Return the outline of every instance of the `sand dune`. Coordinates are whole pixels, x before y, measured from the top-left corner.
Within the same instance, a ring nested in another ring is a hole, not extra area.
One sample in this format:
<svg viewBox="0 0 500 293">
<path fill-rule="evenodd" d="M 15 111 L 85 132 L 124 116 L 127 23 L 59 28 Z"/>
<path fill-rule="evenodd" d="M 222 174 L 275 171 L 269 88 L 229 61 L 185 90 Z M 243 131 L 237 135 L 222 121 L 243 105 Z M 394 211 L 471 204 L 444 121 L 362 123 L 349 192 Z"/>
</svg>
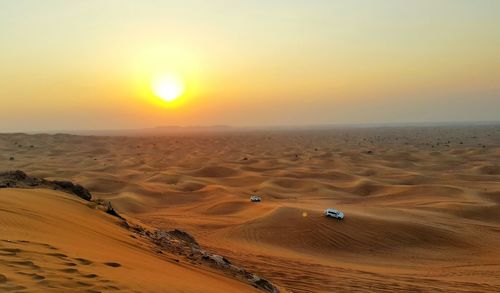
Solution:
<svg viewBox="0 0 500 293">
<path fill-rule="evenodd" d="M 235 229 L 227 232 L 227 236 L 243 242 L 253 242 L 257 244 L 270 244 L 282 248 L 296 249 L 312 255 L 316 254 L 325 257 L 335 257 L 335 253 L 343 252 L 356 253 L 369 253 L 376 250 L 378 254 L 387 253 L 393 253 L 398 250 L 414 247 L 429 249 L 446 246 L 450 249 L 454 247 L 467 247 L 467 239 L 462 239 L 458 233 L 446 229 L 442 229 L 422 223 L 415 223 L 408 221 L 401 221 L 370 217 L 358 214 L 351 214 L 343 221 L 334 222 L 317 212 L 294 208 L 282 207 L 277 209 L 270 214 L 239 226 Z M 280 236 L 276 235 L 276 231 L 280 231 Z"/>
<path fill-rule="evenodd" d="M 183 133 L 154 137 L 103 137 L 60 135 L 34 135 L 12 134 L 0 135 L 0 158 L 3 168 L 9 170 L 21 169 L 34 175 L 77 182 L 88 188 L 96 197 L 112 201 L 118 211 L 145 224 L 163 229 L 179 228 L 193 234 L 202 246 L 227 256 L 232 262 L 250 269 L 293 292 L 330 292 L 342 289 L 350 291 L 403 291 L 454 292 L 471 291 L 500 292 L 500 258 L 496 248 L 500 245 L 500 131 L 499 126 L 475 126 L 471 127 L 426 127 L 280 131 L 230 132 L 203 134 Z M 179 274 L 177 280 L 164 280 L 175 290 L 182 287 L 181 274 L 202 278 L 197 270 L 158 260 L 153 254 L 144 264 L 128 263 L 136 258 L 109 257 L 96 252 L 74 251 L 71 245 L 51 243 L 59 238 L 46 238 L 41 234 L 32 239 L 18 238 L 53 245 L 70 257 L 90 259 L 100 270 L 85 272 L 118 282 L 114 285 L 121 288 L 137 288 L 132 279 L 122 283 L 115 273 L 121 269 L 174 266 Z M 342 222 L 322 217 L 322 210 L 328 206 L 344 210 L 346 217 Z M 242 286 L 238 282 L 208 273 L 202 275 L 218 285 Z M 134 253 L 135 240 L 126 235 L 122 254 Z M 263 197 L 263 203 L 250 203 L 248 197 L 255 192 Z M 113 227 L 113 221 L 106 216 L 94 224 Z M 106 267 L 105 262 L 121 263 L 119 268 Z M 27 259 L 39 266 L 40 260 L 31 257 Z M 14 230 L 36 228 L 27 224 Z M 68 223 L 62 230 L 82 223 Z M 16 205 L 20 202 L 9 202 L 5 205 Z M 94 211 L 83 206 L 88 214 Z M 143 276 L 141 281 L 154 276 Z M 47 192 L 37 191 L 36 196 Z M 17 248 L 9 244 L 8 249 Z"/>
<path fill-rule="evenodd" d="M 158 256 L 143 242 L 121 227 L 114 218 L 91 208 L 87 203 L 59 192 L 45 190 L 1 189 L 0 197 L 0 291 L 18 291 L 63 292 L 83 291 L 90 292 L 110 291 L 125 292 L 150 292 L 173 291 L 192 292 L 255 291 L 252 287 L 223 276 L 185 264 L 175 262 L 172 256 L 166 255 Z"/>
</svg>

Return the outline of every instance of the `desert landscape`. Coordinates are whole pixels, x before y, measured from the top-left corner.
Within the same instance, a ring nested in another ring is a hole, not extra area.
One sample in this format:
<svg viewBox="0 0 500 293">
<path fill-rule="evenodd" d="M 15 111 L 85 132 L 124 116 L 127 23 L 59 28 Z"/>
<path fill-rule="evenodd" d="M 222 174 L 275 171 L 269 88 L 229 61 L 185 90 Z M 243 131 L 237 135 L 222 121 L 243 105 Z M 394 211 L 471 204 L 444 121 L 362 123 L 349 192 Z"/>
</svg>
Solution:
<svg viewBox="0 0 500 293">
<path fill-rule="evenodd" d="M 391 127 L 338 127 L 310 129 L 228 129 L 215 131 L 183 132 L 141 135 L 102 136 L 59 134 L 30 134 L 16 133 L 0 135 L 0 171 L 20 170 L 31 176 L 53 181 L 64 180 L 79 184 L 92 193 L 92 198 L 111 203 L 114 210 L 127 221 L 128 229 L 123 227 L 123 220 L 105 213 L 104 207 L 51 187 L 29 186 L 0 189 L 0 291 L 31 292 L 61 291 L 120 292 L 247 292 L 276 289 L 285 292 L 386 292 L 403 291 L 432 292 L 499 292 L 500 288 L 500 131 L 499 124 Z M 259 276 L 276 287 L 257 287 L 232 271 L 222 270 L 169 248 L 170 242 L 159 248 L 146 238 L 152 236 L 129 228 L 136 224 L 147 229 L 167 231 L 181 230 L 192 236 L 207 253 L 223 256 L 224 261 Z M 339 220 L 323 217 L 325 208 L 336 208 L 344 212 L 346 218 Z M 261 196 L 262 202 L 253 204 L 249 199 L 253 194 Z"/>
<path fill-rule="evenodd" d="M 44 292 L 227 293 L 252 292 L 275 293 L 388 292 L 500 292 L 500 1 L 490 0 L 230 0 L 90 0 L 80 1 L 0 0 L 0 292 Z"/>
</svg>

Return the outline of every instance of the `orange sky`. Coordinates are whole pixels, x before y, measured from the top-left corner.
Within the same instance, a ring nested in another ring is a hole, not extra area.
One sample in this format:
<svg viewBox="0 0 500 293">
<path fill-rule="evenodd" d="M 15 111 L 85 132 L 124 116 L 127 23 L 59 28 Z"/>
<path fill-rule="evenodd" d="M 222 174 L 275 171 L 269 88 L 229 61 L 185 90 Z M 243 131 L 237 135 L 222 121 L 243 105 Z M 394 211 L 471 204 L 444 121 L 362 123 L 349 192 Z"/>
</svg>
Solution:
<svg viewBox="0 0 500 293">
<path fill-rule="evenodd" d="M 200 1 L 21 1 L 0 3 L 0 100 L 1 131 L 137 128 L 164 125 L 200 125 L 223 124 L 239 126 L 344 123 L 463 121 L 499 120 L 500 110 L 500 1 L 394 1 Z M 182 79 L 187 91 L 174 105 L 165 103 L 151 93 L 151 81 L 161 74 L 173 74 Z"/>
</svg>

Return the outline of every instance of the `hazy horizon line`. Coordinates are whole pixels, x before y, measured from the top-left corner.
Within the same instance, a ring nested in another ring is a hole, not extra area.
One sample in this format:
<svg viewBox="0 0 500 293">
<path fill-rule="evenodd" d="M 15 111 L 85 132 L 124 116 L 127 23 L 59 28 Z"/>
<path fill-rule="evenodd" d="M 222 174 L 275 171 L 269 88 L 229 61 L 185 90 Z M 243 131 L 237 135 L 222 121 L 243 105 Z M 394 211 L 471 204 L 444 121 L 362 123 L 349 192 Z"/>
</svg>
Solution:
<svg viewBox="0 0 500 293">
<path fill-rule="evenodd" d="M 162 130 L 181 133 L 184 132 L 219 132 L 263 130 L 306 130 L 344 128 L 365 128 L 388 127 L 421 127 L 444 126 L 488 126 L 500 124 L 500 120 L 486 120 L 484 121 L 444 121 L 422 122 L 384 122 L 362 123 L 329 123 L 307 124 L 298 125 L 288 124 L 261 125 L 259 126 L 239 126 L 222 124 L 208 125 L 162 125 L 149 127 L 127 128 L 93 129 L 39 130 L 9 131 L 2 131 L 1 134 L 70 134 L 79 135 L 91 134 L 98 135 L 106 135 L 132 133 L 140 134 L 142 132 L 158 132 Z"/>
</svg>

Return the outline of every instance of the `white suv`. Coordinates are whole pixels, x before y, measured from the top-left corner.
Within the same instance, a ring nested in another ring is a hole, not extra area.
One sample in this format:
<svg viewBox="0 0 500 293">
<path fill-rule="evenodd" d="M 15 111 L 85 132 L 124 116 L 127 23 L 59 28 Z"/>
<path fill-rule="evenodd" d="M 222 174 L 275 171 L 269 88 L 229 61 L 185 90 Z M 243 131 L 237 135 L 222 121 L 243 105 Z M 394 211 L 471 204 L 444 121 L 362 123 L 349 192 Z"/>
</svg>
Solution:
<svg viewBox="0 0 500 293">
<path fill-rule="evenodd" d="M 324 213 L 325 216 L 334 218 L 339 219 L 339 220 L 344 219 L 344 213 L 335 209 L 329 208 L 325 210 Z"/>
<path fill-rule="evenodd" d="M 250 198 L 250 201 L 253 202 L 261 202 L 261 197 L 260 197 L 256 195 L 252 195 Z"/>
</svg>

